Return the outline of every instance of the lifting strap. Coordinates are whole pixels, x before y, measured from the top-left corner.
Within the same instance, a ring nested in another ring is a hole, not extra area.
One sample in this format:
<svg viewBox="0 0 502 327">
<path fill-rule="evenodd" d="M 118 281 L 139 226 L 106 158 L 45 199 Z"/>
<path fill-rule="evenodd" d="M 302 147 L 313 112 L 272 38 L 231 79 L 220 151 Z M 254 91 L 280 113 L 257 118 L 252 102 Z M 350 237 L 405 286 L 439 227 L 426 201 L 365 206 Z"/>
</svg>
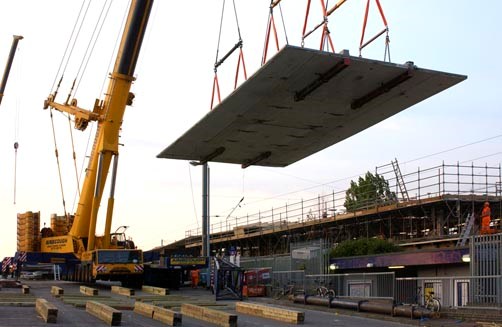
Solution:
<svg viewBox="0 0 502 327">
<path fill-rule="evenodd" d="M 390 63 L 390 50 L 389 45 L 390 41 L 389 36 L 389 31 L 388 24 L 381 5 L 379 0 L 375 0 L 383 23 L 385 28 L 379 32 L 374 36 L 370 39 L 368 41 L 364 42 L 365 33 L 367 24 L 368 17 L 370 4 L 370 0 L 367 0 L 367 2 L 364 17 L 362 30 L 359 49 L 359 56 L 362 57 L 361 53 L 363 48 L 364 48 L 382 35 L 386 33 L 385 47 L 384 60 L 385 62 L 388 54 L 389 61 Z"/>
<path fill-rule="evenodd" d="M 323 28 L 321 37 L 320 50 L 322 50 L 325 48 L 329 51 L 330 47 L 332 52 L 336 52 L 331 38 L 330 33 L 328 26 L 328 17 L 345 3 L 348 0 L 339 0 L 333 7 L 328 10 L 328 1 L 320 0 L 321 4 L 323 17 L 323 21 L 317 24 L 314 28 L 307 32 L 308 19 L 310 12 L 311 0 L 308 0 L 307 3 L 306 13 L 302 33 L 302 40 L 301 45 L 304 47 L 305 39 L 309 36 L 319 28 L 321 27 Z"/>
<path fill-rule="evenodd" d="M 269 11 L 269 15 L 267 25 L 265 41 L 261 65 L 264 65 L 266 61 L 270 39 L 270 34 L 272 30 L 273 29 L 276 48 L 277 51 L 279 51 L 279 43 L 278 38 L 277 31 L 273 14 L 273 10 L 275 6 L 279 4 L 281 0 L 271 0 L 271 3 Z"/>
<path fill-rule="evenodd" d="M 264 49 L 263 51 L 261 64 L 262 66 L 266 63 L 267 59 L 268 50 L 270 41 L 270 35 L 273 30 L 276 49 L 276 51 L 279 51 L 279 43 L 277 31 L 275 23 L 274 14 L 274 8 L 277 7 L 279 8 L 283 29 L 285 34 L 285 38 L 286 44 L 289 44 L 288 38 L 283 15 L 282 9 L 280 4 L 281 0 L 271 0 L 271 3 L 269 7 L 269 15 L 267 24 L 265 40 L 264 45 Z"/>
<path fill-rule="evenodd" d="M 220 90 L 217 73 L 218 67 L 234 52 L 239 48 L 239 54 L 236 71 L 234 85 L 234 89 L 236 89 L 241 63 L 242 61 L 242 67 L 245 81 L 247 79 L 247 75 L 242 48 L 243 44 L 241 36 L 240 30 L 235 3 L 235 0 L 231 1 L 233 2 L 234 13 L 236 21 L 236 25 L 238 34 L 238 41 L 222 58 L 218 60 L 221 37 L 225 5 L 225 0 L 223 2 L 220 23 L 219 33 L 217 45 L 216 56 L 214 67 L 214 71 L 215 75 L 213 81 L 212 93 L 210 109 L 211 111 L 214 107 L 214 99 L 216 94 L 218 98 L 218 103 L 222 102 L 221 101 L 221 97 Z"/>
</svg>

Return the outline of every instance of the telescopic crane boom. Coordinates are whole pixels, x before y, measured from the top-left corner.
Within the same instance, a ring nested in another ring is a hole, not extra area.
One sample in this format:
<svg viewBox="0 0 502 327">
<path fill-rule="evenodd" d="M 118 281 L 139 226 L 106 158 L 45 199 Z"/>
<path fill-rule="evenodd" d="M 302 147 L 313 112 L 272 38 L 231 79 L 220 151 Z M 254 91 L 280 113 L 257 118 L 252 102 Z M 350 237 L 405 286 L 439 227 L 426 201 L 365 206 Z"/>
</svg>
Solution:
<svg viewBox="0 0 502 327">
<path fill-rule="evenodd" d="M 12 44 L 9 55 L 4 72 L 0 86 L 0 105 L 1 103 L 3 98 L 4 92 L 9 75 L 10 71 L 16 51 L 19 40 L 23 39 L 23 36 L 15 35 L 14 34 Z"/>
<path fill-rule="evenodd" d="M 104 249 L 109 245 L 114 199 L 114 193 L 118 154 L 118 147 L 119 133 L 126 105 L 131 105 L 134 95 L 130 90 L 134 78 L 133 76 L 146 27 L 153 0 L 136 0 L 132 2 L 117 56 L 104 101 L 96 100 L 92 111 L 77 107 L 77 99 L 73 99 L 68 103 L 56 103 L 54 95 L 50 95 L 44 104 L 44 108 L 51 107 L 60 111 L 69 113 L 75 116 L 75 127 L 83 131 L 90 121 L 97 121 L 98 125 L 93 147 L 73 224 L 69 234 L 78 239 L 86 239 L 86 251 L 94 250 L 96 246 L 95 242 L 96 222 L 101 199 L 112 159 L 114 159 L 111 184 L 111 190 L 108 205 L 103 243 Z"/>
<path fill-rule="evenodd" d="M 97 128 L 93 146 L 73 223 L 68 235 L 41 238 L 41 252 L 64 253 L 73 253 L 81 260 L 81 264 L 75 268 L 78 275 L 86 275 L 92 268 L 92 279 L 106 279 L 127 281 L 138 280 L 143 270 L 140 250 L 135 250 L 126 239 L 116 242 L 116 233 L 111 234 L 111 230 L 114 199 L 115 183 L 119 150 L 119 134 L 126 106 L 132 104 L 134 95 L 130 90 L 136 65 L 151 9 L 154 0 L 132 0 L 131 5 L 113 70 L 104 101 L 96 99 L 92 111 L 78 107 L 76 98 L 61 104 L 55 101 L 56 94 L 51 94 L 44 103 L 44 110 L 50 107 L 74 116 L 75 128 L 83 131 L 90 121 L 97 121 Z M 110 193 L 107 209 L 104 236 L 96 238 L 96 226 L 99 207 L 112 159 L 113 163 Z M 113 243 L 110 236 L 114 236 Z"/>
</svg>

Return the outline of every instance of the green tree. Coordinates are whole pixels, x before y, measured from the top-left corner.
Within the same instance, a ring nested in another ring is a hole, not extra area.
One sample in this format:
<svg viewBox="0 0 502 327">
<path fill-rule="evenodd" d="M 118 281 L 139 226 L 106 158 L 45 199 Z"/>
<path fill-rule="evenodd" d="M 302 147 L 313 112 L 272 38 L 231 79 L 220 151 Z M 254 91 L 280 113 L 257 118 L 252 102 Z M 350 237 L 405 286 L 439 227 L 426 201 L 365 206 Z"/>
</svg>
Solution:
<svg viewBox="0 0 502 327">
<path fill-rule="evenodd" d="M 342 242 L 330 251 L 330 258 L 343 257 L 369 255 L 385 253 L 396 252 L 401 251 L 401 248 L 390 242 L 385 240 L 372 238 L 369 239 L 363 238 L 355 240 L 349 240 Z"/>
<path fill-rule="evenodd" d="M 359 177 L 357 184 L 352 179 L 350 183 L 350 188 L 346 191 L 346 195 L 344 205 L 347 211 L 353 211 L 370 206 L 374 206 L 386 203 L 397 201 L 397 198 L 395 192 L 391 192 L 388 183 L 383 176 L 377 174 L 373 175 L 371 172 L 367 172 L 364 177 Z"/>
</svg>

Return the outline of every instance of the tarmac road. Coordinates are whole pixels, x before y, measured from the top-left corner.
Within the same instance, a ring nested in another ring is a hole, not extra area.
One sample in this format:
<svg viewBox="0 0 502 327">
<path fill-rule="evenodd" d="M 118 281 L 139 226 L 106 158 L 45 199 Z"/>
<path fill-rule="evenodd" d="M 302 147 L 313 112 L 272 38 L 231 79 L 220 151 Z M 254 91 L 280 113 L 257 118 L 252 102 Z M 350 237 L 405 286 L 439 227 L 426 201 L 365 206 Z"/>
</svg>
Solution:
<svg viewBox="0 0 502 327">
<path fill-rule="evenodd" d="M 64 289 L 65 294 L 78 294 L 80 284 L 62 281 L 22 281 L 30 287 L 30 293 L 37 297 L 41 297 L 46 299 L 58 308 L 57 326 L 109 326 L 106 323 L 87 313 L 84 308 L 79 308 L 64 303 L 50 294 L 50 286 L 57 285 Z M 364 327 L 374 326 L 379 327 L 420 326 L 426 326 L 418 321 L 404 319 L 392 321 L 391 316 L 386 320 L 374 319 L 369 317 L 345 315 L 333 310 L 328 312 L 295 307 L 295 310 L 305 311 L 305 319 L 304 326 L 328 326 L 339 327 L 343 326 Z M 1 305 L 0 310 L 0 326 L 48 326 L 36 313 L 34 306 L 26 307 Z M 122 321 L 121 326 L 165 326 L 165 324 L 137 314 L 130 310 L 122 310 Z M 238 313 L 238 326 L 246 327 L 257 326 L 263 327 L 276 326 L 297 326 L 271 320 Z M 171 295 L 182 295 L 210 301 L 215 299 L 210 292 L 202 289 L 183 289 L 179 291 L 172 291 Z M 113 293 L 111 293 L 110 286 L 99 286 L 99 296 L 104 295 L 130 304 L 134 304 L 134 299 Z M 211 326 L 211 324 L 183 316 L 182 321 L 182 326 Z M 236 301 L 219 301 L 228 306 L 224 310 L 230 313 L 237 314 L 234 309 Z M 10 293 L 19 294 L 22 290 L 16 289 L 3 288 L 0 292 L 0 299 Z M 136 297 L 149 294 L 136 290 Z M 455 326 L 475 326 L 473 325 L 460 325 Z"/>
</svg>

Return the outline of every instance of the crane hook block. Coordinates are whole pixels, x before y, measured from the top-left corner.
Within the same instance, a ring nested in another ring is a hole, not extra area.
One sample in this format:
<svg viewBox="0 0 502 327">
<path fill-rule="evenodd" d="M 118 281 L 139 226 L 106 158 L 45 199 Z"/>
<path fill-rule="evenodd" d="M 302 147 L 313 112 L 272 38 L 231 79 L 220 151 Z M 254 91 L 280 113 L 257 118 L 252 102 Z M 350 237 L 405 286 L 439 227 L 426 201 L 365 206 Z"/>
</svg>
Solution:
<svg viewBox="0 0 502 327">
<path fill-rule="evenodd" d="M 14 142 L 14 149 L 17 150 L 19 146 L 18 142 Z"/>
</svg>

